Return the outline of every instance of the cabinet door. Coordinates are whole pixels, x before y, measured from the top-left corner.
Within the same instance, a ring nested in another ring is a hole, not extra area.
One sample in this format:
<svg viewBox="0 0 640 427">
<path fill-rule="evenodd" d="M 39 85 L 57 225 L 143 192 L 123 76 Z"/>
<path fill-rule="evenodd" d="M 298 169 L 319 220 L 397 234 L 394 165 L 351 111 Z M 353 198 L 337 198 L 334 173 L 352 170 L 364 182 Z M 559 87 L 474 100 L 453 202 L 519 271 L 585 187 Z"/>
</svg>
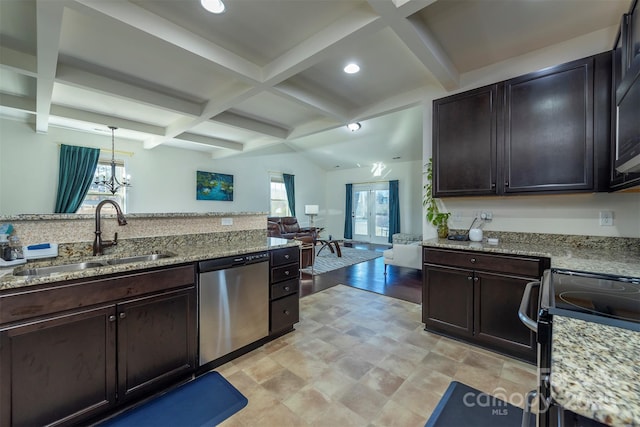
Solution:
<svg viewBox="0 0 640 427">
<path fill-rule="evenodd" d="M 196 354 L 196 333 L 197 325 L 195 288 L 191 287 L 187 289 L 169 292 L 117 305 L 118 327 L 118 400 L 125 400 L 159 387 L 163 383 L 173 381 L 179 377 L 191 374 L 195 368 Z"/>
<path fill-rule="evenodd" d="M 570 191 L 589 190 L 593 188 L 593 58 L 587 58 L 510 80 L 505 83 L 505 144 L 504 150 L 505 165 L 504 193 Z"/>
<path fill-rule="evenodd" d="M 463 195 L 496 194 L 496 130 L 497 108 L 497 84 L 481 88 L 434 101 L 433 106 L 433 153 L 434 187 L 435 197 Z"/>
<path fill-rule="evenodd" d="M 473 274 L 470 270 L 442 267 L 425 264 L 423 270 L 423 318 L 426 328 L 463 337 L 471 337 L 473 333 Z"/>
<path fill-rule="evenodd" d="M 116 390 L 115 343 L 116 326 L 114 305 L 62 315 L 32 322 L 0 332 L 0 426 L 21 426 L 54 425 L 79 422 L 101 412 L 114 403 Z"/>
<path fill-rule="evenodd" d="M 476 272 L 474 280 L 475 293 L 474 322 L 474 334 L 476 339 L 497 350 L 535 362 L 536 354 L 535 335 L 518 319 L 518 310 L 527 283 L 534 279 L 530 279 L 480 272 Z M 532 295 L 528 315 L 535 318 L 536 308 L 538 300 L 537 293 Z"/>
</svg>

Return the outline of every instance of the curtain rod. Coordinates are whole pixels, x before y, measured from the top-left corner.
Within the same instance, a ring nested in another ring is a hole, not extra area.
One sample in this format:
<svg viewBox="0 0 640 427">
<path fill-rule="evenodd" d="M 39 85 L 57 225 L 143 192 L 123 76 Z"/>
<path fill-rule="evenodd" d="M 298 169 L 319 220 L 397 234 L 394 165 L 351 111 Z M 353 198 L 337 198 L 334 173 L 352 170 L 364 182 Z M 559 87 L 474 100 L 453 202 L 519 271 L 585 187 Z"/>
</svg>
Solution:
<svg viewBox="0 0 640 427">
<path fill-rule="evenodd" d="M 350 183 L 353 185 L 363 184 L 367 184 L 384 183 L 392 181 L 390 180 L 381 180 L 379 181 L 372 181 L 360 182 L 356 182 Z"/>
<path fill-rule="evenodd" d="M 134 155 L 134 152 L 117 150 L 114 150 L 114 153 L 119 154 L 125 155 L 131 157 Z M 100 149 L 101 152 L 110 153 L 111 153 L 111 150 L 109 149 Z M 57 143 L 58 148 L 59 147 L 62 145 L 64 145 L 61 143 Z M 64 144 L 65 145 L 70 145 L 68 144 Z"/>
</svg>

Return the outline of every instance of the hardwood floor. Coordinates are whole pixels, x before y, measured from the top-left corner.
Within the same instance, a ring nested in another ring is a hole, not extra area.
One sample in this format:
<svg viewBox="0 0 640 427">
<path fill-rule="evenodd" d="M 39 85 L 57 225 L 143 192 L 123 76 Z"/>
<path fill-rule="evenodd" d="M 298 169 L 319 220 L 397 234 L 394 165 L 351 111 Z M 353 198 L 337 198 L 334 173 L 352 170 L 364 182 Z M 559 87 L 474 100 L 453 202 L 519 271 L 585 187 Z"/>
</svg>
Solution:
<svg viewBox="0 0 640 427">
<path fill-rule="evenodd" d="M 360 263 L 322 274 L 313 276 L 309 274 L 303 273 L 301 279 L 301 297 L 341 284 L 365 290 L 416 303 L 421 303 L 422 293 L 422 271 L 408 268 L 392 266 L 387 266 L 387 276 L 384 275 L 384 259 L 380 257 L 373 260 Z M 352 248 L 373 250 L 382 252 L 390 247 L 390 245 L 374 245 L 366 243 L 353 243 Z"/>
</svg>

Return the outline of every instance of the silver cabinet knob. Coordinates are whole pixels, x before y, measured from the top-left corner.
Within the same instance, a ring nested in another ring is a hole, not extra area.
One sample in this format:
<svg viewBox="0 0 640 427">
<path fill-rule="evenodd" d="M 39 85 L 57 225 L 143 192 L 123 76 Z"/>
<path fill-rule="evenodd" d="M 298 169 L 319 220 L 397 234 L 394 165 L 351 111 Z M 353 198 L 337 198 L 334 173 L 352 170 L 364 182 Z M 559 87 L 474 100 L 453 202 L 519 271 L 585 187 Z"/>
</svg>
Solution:
<svg viewBox="0 0 640 427">
<path fill-rule="evenodd" d="M 108 317 L 108 321 L 110 322 L 114 322 L 116 320 L 116 316 L 115 315 L 111 315 Z"/>
<path fill-rule="evenodd" d="M 121 312 L 120 314 L 119 312 L 119 318 L 122 319 L 126 318 L 126 314 L 125 312 Z"/>
</svg>

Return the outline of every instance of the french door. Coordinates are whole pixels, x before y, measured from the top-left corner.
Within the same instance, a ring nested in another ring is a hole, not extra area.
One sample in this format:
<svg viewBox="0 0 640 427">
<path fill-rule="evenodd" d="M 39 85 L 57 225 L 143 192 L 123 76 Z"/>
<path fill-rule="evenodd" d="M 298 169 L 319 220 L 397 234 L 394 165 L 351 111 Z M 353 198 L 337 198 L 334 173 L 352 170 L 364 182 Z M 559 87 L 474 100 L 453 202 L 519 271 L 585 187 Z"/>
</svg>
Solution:
<svg viewBox="0 0 640 427">
<path fill-rule="evenodd" d="M 389 187 L 388 182 L 383 182 L 379 183 L 359 184 L 353 184 L 353 210 L 352 214 L 353 230 L 353 240 L 372 243 L 387 243 L 389 234 Z"/>
</svg>

